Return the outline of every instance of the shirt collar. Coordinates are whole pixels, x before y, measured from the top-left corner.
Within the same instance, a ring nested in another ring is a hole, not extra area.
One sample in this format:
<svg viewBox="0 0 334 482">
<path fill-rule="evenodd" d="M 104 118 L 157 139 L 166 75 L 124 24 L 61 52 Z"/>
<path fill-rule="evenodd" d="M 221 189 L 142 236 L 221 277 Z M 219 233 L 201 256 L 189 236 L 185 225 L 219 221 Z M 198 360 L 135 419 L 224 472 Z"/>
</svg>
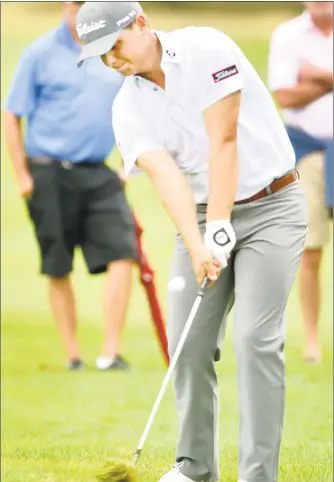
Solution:
<svg viewBox="0 0 334 482">
<path fill-rule="evenodd" d="M 163 55 L 162 53 L 161 67 L 165 63 L 180 63 L 180 58 L 178 54 L 178 50 L 172 44 L 169 38 L 169 34 L 167 32 L 159 31 L 154 30 L 153 32 L 157 37 L 162 47 Z M 152 83 L 139 75 L 135 75 L 133 78 L 136 86 L 139 87 L 141 83 L 147 83 L 151 86 L 153 85 Z M 159 89 L 154 83 L 153 90 L 157 91 Z"/>
<path fill-rule="evenodd" d="M 80 52 L 81 48 L 79 44 L 74 40 L 70 32 L 68 24 L 65 20 L 60 26 L 58 29 L 58 37 L 59 41 L 66 45 L 69 48 L 75 51 L 76 52 Z"/>
<path fill-rule="evenodd" d="M 163 54 L 162 57 L 162 64 L 165 63 L 179 63 L 180 61 L 178 50 L 172 42 L 171 42 L 169 34 L 167 32 L 157 31 L 153 30 L 158 39 L 162 47 Z"/>
</svg>

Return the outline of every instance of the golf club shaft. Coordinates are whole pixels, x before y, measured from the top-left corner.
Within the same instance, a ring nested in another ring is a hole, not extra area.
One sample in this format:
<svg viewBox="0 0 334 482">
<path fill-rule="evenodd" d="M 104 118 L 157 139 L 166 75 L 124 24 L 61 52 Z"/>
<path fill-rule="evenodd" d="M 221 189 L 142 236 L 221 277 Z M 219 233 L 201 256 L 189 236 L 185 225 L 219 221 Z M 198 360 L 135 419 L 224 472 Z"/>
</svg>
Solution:
<svg viewBox="0 0 334 482">
<path fill-rule="evenodd" d="M 209 279 L 206 277 L 203 281 L 199 290 L 193 306 L 179 341 L 162 384 L 161 388 L 155 402 L 146 426 L 138 446 L 134 459 L 134 465 L 136 465 L 150 430 L 169 382 L 186 340 L 196 315 L 201 302 L 203 298 L 205 289 L 209 283 Z"/>
</svg>

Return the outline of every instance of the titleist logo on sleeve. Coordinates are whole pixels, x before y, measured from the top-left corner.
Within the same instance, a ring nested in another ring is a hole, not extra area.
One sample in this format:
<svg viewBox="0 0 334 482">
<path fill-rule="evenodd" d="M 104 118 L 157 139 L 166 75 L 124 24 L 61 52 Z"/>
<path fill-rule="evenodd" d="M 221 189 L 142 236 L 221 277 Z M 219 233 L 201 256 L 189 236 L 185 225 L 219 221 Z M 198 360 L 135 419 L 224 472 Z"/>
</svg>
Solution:
<svg viewBox="0 0 334 482">
<path fill-rule="evenodd" d="M 217 83 L 230 77 L 235 75 L 239 73 L 238 69 L 237 69 L 236 65 L 232 65 L 217 72 L 212 74 L 213 79 L 215 83 Z"/>
</svg>

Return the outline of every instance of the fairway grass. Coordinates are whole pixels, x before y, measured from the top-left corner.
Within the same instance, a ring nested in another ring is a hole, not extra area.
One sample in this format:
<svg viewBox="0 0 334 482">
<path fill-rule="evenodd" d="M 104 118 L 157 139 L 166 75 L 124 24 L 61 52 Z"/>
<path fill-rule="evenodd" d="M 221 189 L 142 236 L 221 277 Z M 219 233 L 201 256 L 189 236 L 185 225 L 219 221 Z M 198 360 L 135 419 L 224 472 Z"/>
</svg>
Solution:
<svg viewBox="0 0 334 482">
<path fill-rule="evenodd" d="M 131 373 L 97 373 L 93 367 L 94 357 L 99 347 L 99 329 L 84 322 L 81 328 L 81 341 L 90 366 L 86 372 L 68 374 L 63 366 L 53 328 L 41 318 L 28 316 L 22 313 L 13 318 L 5 313 L 2 337 L 3 342 L 2 417 L 2 481 L 7 482 L 31 481 L 66 482 L 88 482 L 94 480 L 94 474 L 109 458 L 130 461 L 143 429 L 165 372 L 164 366 L 148 323 L 141 319 L 129 326 L 126 334 L 125 351 L 135 366 Z M 323 367 L 306 366 L 301 362 L 298 335 L 291 333 L 286 354 L 288 371 L 287 384 L 288 399 L 281 465 L 281 482 L 332 482 L 332 457 L 331 348 L 328 342 Z M 225 344 L 222 361 L 218 364 L 221 399 L 220 425 L 222 482 L 237 482 L 237 435 L 238 429 L 235 363 L 229 338 Z M 156 482 L 173 461 L 177 431 L 171 387 L 164 400 L 139 464 L 140 481 Z"/>
<path fill-rule="evenodd" d="M 103 277 L 88 277 L 80 255 L 76 259 L 74 279 L 78 303 L 79 335 L 88 370 L 78 373 L 66 372 L 62 348 L 48 309 L 45 280 L 38 276 L 38 255 L 24 207 L 18 198 L 14 178 L 2 142 L 1 183 L 1 243 L 2 297 L 1 404 L 2 426 L 1 431 L 2 451 L 1 474 L 3 482 L 93 482 L 95 473 L 110 459 L 131 460 L 166 371 L 155 336 L 143 290 L 138 280 L 138 271 L 134 273 L 134 287 L 124 338 L 124 354 L 134 367 L 130 373 L 100 373 L 93 367 L 102 343 L 102 311 L 101 304 Z M 322 276 L 322 291 L 321 336 L 324 360 L 321 366 L 307 366 L 302 359 L 303 338 L 296 283 L 288 307 L 288 327 L 286 353 L 287 371 L 287 405 L 280 468 L 280 482 L 332 482 L 332 374 L 332 294 L 333 290 L 332 271 L 333 259 L 331 245 L 325 253 Z M 155 270 L 157 287 L 164 312 L 166 305 L 166 287 L 173 244 L 173 229 L 149 181 L 141 176 L 128 182 L 128 196 L 145 231 L 143 238 L 145 249 Z M 237 482 L 238 406 L 236 383 L 236 369 L 231 340 L 231 316 L 221 362 L 217 364 L 221 394 L 220 438 L 221 482 Z M 169 386 L 138 466 L 139 480 L 143 482 L 156 482 L 173 464 L 177 434 L 177 425 L 172 390 Z M 209 24 L 226 29 L 245 51 L 265 80 L 268 40 L 270 31 L 284 16 L 273 19 L 272 15 L 257 24 L 257 29 L 246 29 L 252 22 L 248 17 L 237 22 L 235 17 L 218 19 L 198 18 L 187 11 L 187 18 L 173 18 L 170 13 L 159 19 L 158 28 L 180 26 L 186 22 Z M 17 4 L 2 4 L 2 103 L 20 52 L 31 40 L 57 23 L 57 18 L 48 16 L 43 12 L 26 22 L 21 21 L 25 7 L 20 4 L 21 18 L 17 14 Z M 118 161 L 115 155 L 110 162 L 117 166 Z"/>
</svg>

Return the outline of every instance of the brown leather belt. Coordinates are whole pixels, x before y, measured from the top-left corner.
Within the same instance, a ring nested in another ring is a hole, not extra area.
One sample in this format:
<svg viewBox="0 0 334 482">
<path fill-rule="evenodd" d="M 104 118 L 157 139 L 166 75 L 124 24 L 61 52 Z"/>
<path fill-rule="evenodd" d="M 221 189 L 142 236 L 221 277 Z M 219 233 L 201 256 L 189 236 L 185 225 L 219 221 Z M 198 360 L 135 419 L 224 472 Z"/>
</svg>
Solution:
<svg viewBox="0 0 334 482">
<path fill-rule="evenodd" d="M 294 182 L 299 178 L 299 173 L 295 170 L 289 172 L 280 178 L 276 179 L 268 186 L 249 198 L 235 202 L 235 205 L 239 205 L 248 203 L 256 201 L 268 196 L 286 187 Z"/>
</svg>

